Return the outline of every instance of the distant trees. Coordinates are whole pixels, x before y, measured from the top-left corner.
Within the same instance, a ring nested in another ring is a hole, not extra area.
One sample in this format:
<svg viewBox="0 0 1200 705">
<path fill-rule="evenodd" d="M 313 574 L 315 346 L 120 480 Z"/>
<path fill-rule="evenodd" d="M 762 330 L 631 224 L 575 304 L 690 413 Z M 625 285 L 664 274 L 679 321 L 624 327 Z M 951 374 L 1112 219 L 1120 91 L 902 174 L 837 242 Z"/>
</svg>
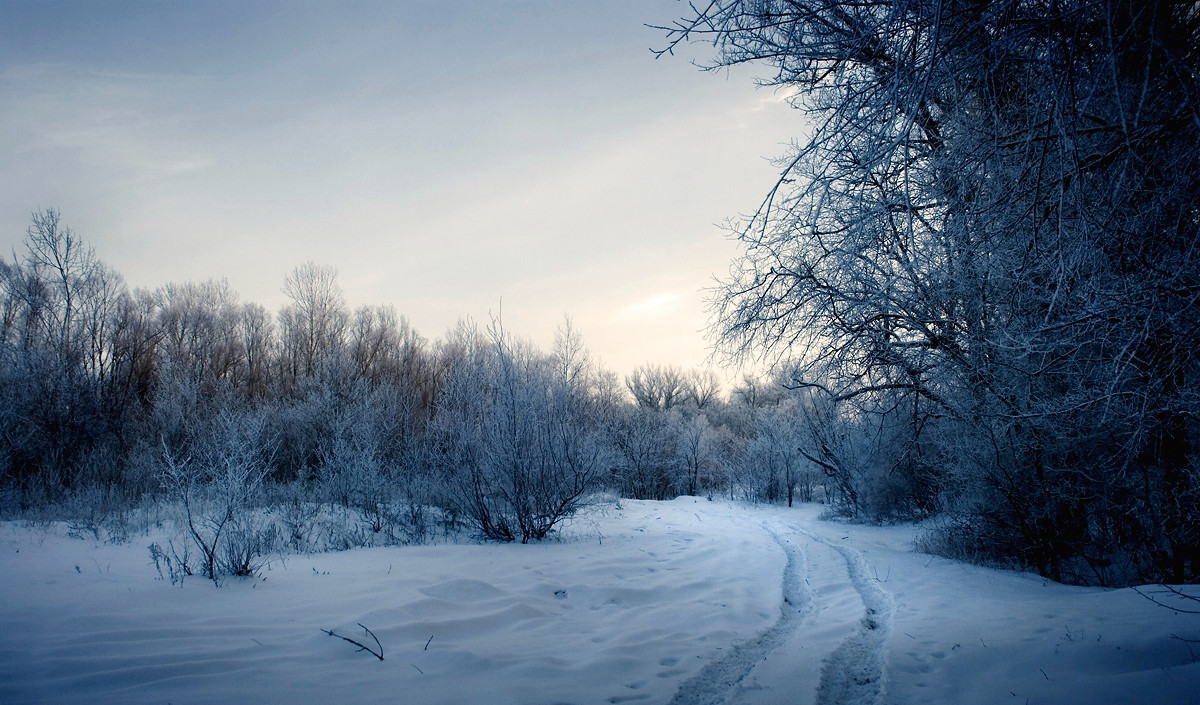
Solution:
<svg viewBox="0 0 1200 705">
<path fill-rule="evenodd" d="M 390 306 L 363 306 L 350 313 L 332 269 L 311 264 L 295 268 L 284 283 L 289 299 L 277 317 L 256 303 L 243 302 L 224 280 L 174 283 L 134 292 L 50 211 L 34 215 L 27 257 L 0 264 L 0 512 L 50 506 L 98 537 L 97 523 L 151 495 L 177 507 L 181 537 L 152 549 L 152 557 L 176 580 L 195 571 L 220 582 L 225 576 L 252 573 L 279 547 L 300 550 L 422 541 L 437 530 L 469 530 L 494 540 L 533 542 L 549 535 L 599 490 L 640 498 L 668 499 L 682 493 L 773 501 L 808 497 L 813 466 L 795 460 L 803 431 L 780 421 L 792 396 L 776 380 L 745 378 L 728 401 L 717 372 L 646 363 L 622 380 L 592 359 L 580 331 L 565 317 L 547 353 L 507 333 L 497 321 L 485 331 L 466 321 L 430 343 Z"/>
<path fill-rule="evenodd" d="M 610 436 L 616 455 L 613 483 L 621 494 L 632 498 L 661 500 L 677 496 L 680 492 L 677 481 L 680 470 L 678 415 L 640 406 L 623 408 L 613 419 L 609 429 Z"/>
<path fill-rule="evenodd" d="M 194 384 L 209 388 L 222 384 L 234 384 L 248 379 L 247 356 L 240 330 L 242 311 L 236 295 L 225 281 L 210 281 L 200 283 L 168 284 L 150 294 L 154 313 L 157 318 L 156 327 L 160 335 L 157 346 L 160 369 L 170 375 L 178 375 Z"/>
<path fill-rule="evenodd" d="M 285 369 L 292 378 L 309 378 L 317 374 L 323 365 L 342 349 L 349 324 L 349 317 L 335 268 L 309 262 L 295 268 L 284 281 L 283 291 L 292 302 L 279 312 Z"/>
<path fill-rule="evenodd" d="M 125 418 L 115 416 L 132 411 L 119 383 L 131 361 L 127 350 L 119 346 L 130 325 L 128 294 L 120 277 L 97 260 L 91 248 L 62 223 L 57 210 L 35 212 L 26 234 L 24 257 L 0 267 L 0 460 L 6 465 L 6 474 L 30 497 L 53 497 L 84 479 L 104 480 L 110 477 L 109 465 L 120 458 Z"/>
<path fill-rule="evenodd" d="M 685 389 L 688 400 L 701 412 L 707 407 L 720 399 L 722 383 L 717 373 L 709 367 L 701 370 L 693 370 L 688 373 Z"/>
<path fill-rule="evenodd" d="M 807 502 L 812 500 L 813 475 L 810 462 L 801 450 L 802 437 L 798 424 L 797 412 L 793 404 L 781 404 L 767 413 L 760 414 L 757 419 L 756 436 L 747 449 L 748 460 L 765 469 L 764 475 L 767 481 L 763 489 L 764 497 L 770 501 L 786 499 L 787 506 L 791 507 L 799 492 L 799 500 Z"/>
<path fill-rule="evenodd" d="M 245 356 L 245 387 L 247 395 L 251 398 L 262 398 L 267 394 L 271 374 L 270 365 L 273 358 L 276 335 L 274 319 L 264 307 L 256 303 L 247 303 L 242 307 L 237 324 L 237 332 L 242 350 Z"/>
<path fill-rule="evenodd" d="M 688 395 L 688 378 L 680 368 L 672 366 L 644 365 L 635 369 L 625 380 L 626 386 L 640 407 L 648 409 L 669 411 L 673 407 L 682 402 Z"/>
<path fill-rule="evenodd" d="M 731 355 L 769 360 L 796 373 L 789 386 L 818 390 L 812 429 L 831 432 L 830 422 L 872 427 L 888 438 L 894 462 L 871 473 L 926 497 L 909 499 L 919 511 L 947 510 L 947 550 L 1028 566 L 1054 579 L 1107 583 L 1149 579 L 1200 580 L 1200 477 L 1196 457 L 1200 266 L 1196 251 L 1200 211 L 1200 10 L 1189 2 L 841 2 L 716 0 L 668 29 L 670 42 L 711 41 L 717 67 L 760 62 L 769 68 L 761 83 L 787 90 L 814 118 L 808 138 L 780 160 L 782 175 L 756 213 L 734 229 L 744 248 L 714 302 L 714 332 Z M 846 456 L 817 444 L 808 451 L 836 477 L 846 477 Z"/>
</svg>

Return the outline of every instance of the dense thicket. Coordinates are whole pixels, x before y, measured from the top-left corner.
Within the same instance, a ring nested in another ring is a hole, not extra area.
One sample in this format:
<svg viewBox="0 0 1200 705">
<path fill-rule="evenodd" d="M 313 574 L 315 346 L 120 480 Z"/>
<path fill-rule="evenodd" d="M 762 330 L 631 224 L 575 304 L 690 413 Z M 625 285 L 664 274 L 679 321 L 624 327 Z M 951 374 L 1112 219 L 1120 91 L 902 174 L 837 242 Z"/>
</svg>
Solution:
<svg viewBox="0 0 1200 705">
<path fill-rule="evenodd" d="M 241 299 L 224 281 L 182 283 L 132 292 L 52 210 L 34 214 L 22 255 L 0 263 L 0 507 L 7 512 L 49 510 L 90 532 L 145 499 L 163 498 L 179 511 L 180 543 L 154 549 L 155 559 L 174 576 L 193 569 L 211 577 L 252 572 L 262 553 L 282 544 L 295 550 L 422 540 L 435 530 L 463 525 L 496 540 L 529 541 L 543 538 L 598 491 L 659 500 L 685 493 L 773 501 L 806 500 L 818 494 L 817 469 L 796 452 L 796 399 L 780 394 L 778 383 L 747 379 L 727 403 L 716 373 L 647 364 L 620 381 L 593 361 L 579 332 L 565 319 L 548 353 L 510 335 L 497 320 L 484 330 L 464 321 L 431 343 L 388 306 L 347 307 L 333 268 L 301 264 L 282 283 L 288 302 L 275 314 Z"/>
<path fill-rule="evenodd" d="M 851 504 L 886 513 L 888 506 L 945 518 L 932 543 L 949 552 L 1032 567 L 1050 578 L 1111 584 L 1137 580 L 1200 580 L 1200 473 L 1196 453 L 1200 324 L 1200 6 L 1193 2 L 1110 0 L 713 0 L 669 30 L 672 43 L 699 39 L 715 46 L 714 68 L 754 62 L 769 67 L 761 82 L 782 89 L 807 113 L 809 136 L 781 159 L 782 177 L 757 212 L 732 228 L 745 247 L 714 300 L 716 334 L 732 355 L 772 360 L 806 401 L 798 407 L 810 441 L 799 446 L 808 459 L 835 477 L 853 480 L 844 490 Z"/>
</svg>

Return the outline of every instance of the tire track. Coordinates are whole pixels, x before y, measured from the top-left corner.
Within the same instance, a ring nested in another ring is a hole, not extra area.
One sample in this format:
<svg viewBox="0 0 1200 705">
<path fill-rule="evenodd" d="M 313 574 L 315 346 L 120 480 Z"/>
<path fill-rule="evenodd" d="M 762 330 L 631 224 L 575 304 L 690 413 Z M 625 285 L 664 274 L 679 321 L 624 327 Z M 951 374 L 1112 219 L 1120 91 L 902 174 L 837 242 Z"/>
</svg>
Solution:
<svg viewBox="0 0 1200 705">
<path fill-rule="evenodd" d="M 893 597 L 881 587 L 879 581 L 868 574 L 869 566 L 861 551 L 840 545 L 799 527 L 793 527 L 799 532 L 837 552 L 844 560 L 851 583 L 861 599 L 865 611 L 857 629 L 840 644 L 824 661 L 816 701 L 818 705 L 875 705 L 881 702 L 885 691 L 885 643 L 890 631 L 894 605 Z"/>
<path fill-rule="evenodd" d="M 727 702 L 729 697 L 756 665 L 785 641 L 812 610 L 813 598 L 803 578 L 806 572 L 806 557 L 801 549 L 793 544 L 764 522 L 762 527 L 787 555 L 787 561 L 783 575 L 783 599 L 780 609 L 780 616 L 774 625 L 753 639 L 735 645 L 721 658 L 710 663 L 697 674 L 682 684 L 670 702 L 674 705 L 715 705 Z"/>
</svg>

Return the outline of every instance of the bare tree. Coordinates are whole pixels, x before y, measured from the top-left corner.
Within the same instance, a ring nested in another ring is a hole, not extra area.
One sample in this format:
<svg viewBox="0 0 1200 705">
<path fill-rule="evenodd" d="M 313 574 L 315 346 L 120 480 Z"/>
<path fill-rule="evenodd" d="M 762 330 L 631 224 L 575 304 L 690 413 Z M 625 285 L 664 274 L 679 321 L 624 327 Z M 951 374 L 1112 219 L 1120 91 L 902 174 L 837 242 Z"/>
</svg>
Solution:
<svg viewBox="0 0 1200 705">
<path fill-rule="evenodd" d="M 280 319 L 287 353 L 291 358 L 290 369 L 295 376 L 313 377 L 324 362 L 341 350 L 349 323 L 348 315 L 335 268 L 310 262 L 296 267 L 285 280 L 282 291 L 292 302 L 281 312 Z"/>
<path fill-rule="evenodd" d="M 679 441 L 679 426 L 677 413 L 666 412 L 641 406 L 623 408 L 611 422 L 610 433 L 612 443 L 617 452 L 615 481 L 622 495 L 635 498 L 660 500 L 672 498 L 680 492 L 677 481 L 680 472 Z"/>
<path fill-rule="evenodd" d="M 744 374 L 741 380 L 732 390 L 732 399 L 739 404 L 749 409 L 756 409 L 776 405 L 784 398 L 784 389 L 777 380 L 767 377 L 761 377 L 748 374 Z"/>
<path fill-rule="evenodd" d="M 687 377 L 681 369 L 675 366 L 647 364 L 634 369 L 625 379 L 626 386 L 640 407 L 655 410 L 668 411 L 682 401 L 687 394 Z"/>
<path fill-rule="evenodd" d="M 32 223 L 27 230 L 26 247 L 26 264 L 32 277 L 45 283 L 45 290 L 49 295 L 48 303 L 55 314 L 45 317 L 46 334 L 61 355 L 68 356 L 75 353 L 78 310 L 83 289 L 93 274 L 97 264 L 93 249 L 84 243 L 71 229 L 62 224 L 60 213 L 52 208 L 33 213 Z"/>
<path fill-rule="evenodd" d="M 701 370 L 693 370 L 688 373 L 686 387 L 688 397 L 698 410 L 703 410 L 715 401 L 720 398 L 722 385 L 719 375 L 711 368 L 705 368 Z"/>
<path fill-rule="evenodd" d="M 275 352 L 275 327 L 272 317 L 261 304 L 248 303 L 242 306 L 237 322 L 237 326 L 241 347 L 245 355 L 245 384 L 249 397 L 254 398 L 265 396 L 268 388 L 270 362 Z"/>
<path fill-rule="evenodd" d="M 792 507 L 798 492 L 800 501 L 812 501 L 811 463 L 802 451 L 803 440 L 799 413 L 795 403 L 784 403 L 758 416 L 758 427 L 755 441 L 751 446 L 751 455 L 756 451 L 762 456 L 775 484 L 781 487 L 788 506 Z"/>
<path fill-rule="evenodd" d="M 590 386 L 593 369 L 593 364 L 581 333 L 575 326 L 570 316 L 564 314 L 563 320 L 555 331 L 552 353 L 555 364 L 563 382 L 569 389 L 586 392 Z"/>
<path fill-rule="evenodd" d="M 121 449 L 123 414 L 129 408 L 114 386 L 117 358 L 114 346 L 128 298 L 123 279 L 96 258 L 92 249 L 62 222 L 58 212 L 50 209 L 34 213 L 26 235 L 24 257 L 1 267 L 0 384 L 5 411 L 0 437 L 0 463 L 6 476 L 24 490 L 50 499 L 89 480 L 119 480 L 120 470 L 116 462 Z"/>
<path fill-rule="evenodd" d="M 153 292 L 161 339 L 158 348 L 161 364 L 170 374 L 183 375 L 196 384 L 210 386 L 244 376 L 245 348 L 240 328 L 242 309 L 237 296 L 226 280 L 211 280 L 199 283 L 167 284 Z"/>
</svg>

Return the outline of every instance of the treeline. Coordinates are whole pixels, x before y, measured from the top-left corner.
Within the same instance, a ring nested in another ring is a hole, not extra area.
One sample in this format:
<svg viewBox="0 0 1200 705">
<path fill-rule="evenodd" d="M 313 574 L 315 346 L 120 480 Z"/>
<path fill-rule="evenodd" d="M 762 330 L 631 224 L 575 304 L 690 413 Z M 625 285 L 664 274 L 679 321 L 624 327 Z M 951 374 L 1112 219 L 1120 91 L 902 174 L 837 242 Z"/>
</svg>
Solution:
<svg viewBox="0 0 1200 705">
<path fill-rule="evenodd" d="M 165 285 L 153 290 L 132 290 L 51 209 L 34 214 L 22 254 L 0 264 L 0 468 L 8 513 L 55 505 L 94 514 L 99 503 L 120 509 L 152 496 L 233 504 L 333 503 L 353 510 L 375 540 L 422 540 L 432 528 L 430 521 L 464 522 L 491 539 L 527 541 L 542 538 L 595 491 L 637 498 L 667 499 L 681 494 L 726 496 L 761 501 L 810 500 L 819 494 L 854 509 L 858 495 L 798 453 L 796 403 L 776 384 L 748 378 L 726 399 L 717 373 L 646 364 L 622 380 L 592 359 L 579 332 L 565 319 L 547 353 L 513 336 L 497 320 L 483 327 L 462 321 L 437 341 L 424 339 L 390 306 L 347 307 L 332 268 L 308 264 L 296 268 L 282 285 L 289 302 L 276 314 L 240 298 L 224 281 Z"/>
</svg>

